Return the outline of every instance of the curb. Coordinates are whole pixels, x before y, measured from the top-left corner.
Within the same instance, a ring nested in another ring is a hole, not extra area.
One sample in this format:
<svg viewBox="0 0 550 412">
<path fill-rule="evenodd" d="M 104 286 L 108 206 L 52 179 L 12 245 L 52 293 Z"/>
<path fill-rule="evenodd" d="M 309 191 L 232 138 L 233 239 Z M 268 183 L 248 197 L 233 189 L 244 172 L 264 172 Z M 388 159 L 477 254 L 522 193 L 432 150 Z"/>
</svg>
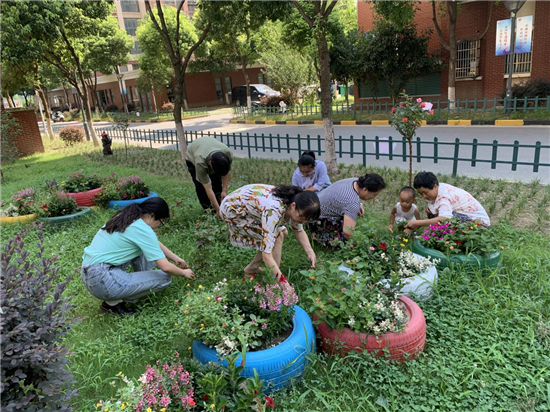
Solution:
<svg viewBox="0 0 550 412">
<path fill-rule="evenodd" d="M 550 125 L 550 120 L 524 120 L 520 119 L 480 120 L 475 120 L 457 119 L 455 120 L 433 120 L 423 121 L 421 125 L 436 125 L 459 126 L 477 126 L 481 125 L 500 126 L 513 126 L 536 125 Z M 294 125 L 308 125 L 313 124 L 322 126 L 323 122 L 319 120 L 314 120 L 302 121 L 298 120 L 282 121 L 267 120 L 263 121 L 259 120 L 230 120 L 230 124 L 241 124 Z M 358 126 L 361 125 L 389 125 L 389 120 L 368 120 L 364 121 L 348 120 L 343 120 L 341 121 L 333 121 L 334 125 Z"/>
<path fill-rule="evenodd" d="M 175 120 L 173 119 L 163 119 L 161 120 L 131 120 L 130 123 L 158 123 L 171 122 Z M 210 116 L 207 113 L 206 115 L 186 116 L 182 117 L 182 120 L 187 120 L 197 118 L 206 117 Z M 103 119 L 99 120 L 93 120 L 93 122 L 112 122 L 112 120 L 108 119 Z"/>
</svg>

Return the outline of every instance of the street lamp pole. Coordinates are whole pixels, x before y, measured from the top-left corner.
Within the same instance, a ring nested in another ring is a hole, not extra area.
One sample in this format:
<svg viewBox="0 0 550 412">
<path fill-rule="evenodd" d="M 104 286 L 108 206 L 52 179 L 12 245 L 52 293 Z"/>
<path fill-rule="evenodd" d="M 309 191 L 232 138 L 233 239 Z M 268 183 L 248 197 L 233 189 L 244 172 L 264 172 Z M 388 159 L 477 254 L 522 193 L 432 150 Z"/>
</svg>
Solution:
<svg viewBox="0 0 550 412">
<path fill-rule="evenodd" d="M 516 41 L 516 24 L 517 12 L 519 11 L 526 1 L 526 0 L 506 0 L 505 5 L 511 14 L 511 37 L 509 58 L 508 77 L 507 81 L 506 100 L 506 116 L 510 116 L 509 115 L 511 111 L 512 89 L 512 80 L 514 69 L 515 39 Z"/>
</svg>

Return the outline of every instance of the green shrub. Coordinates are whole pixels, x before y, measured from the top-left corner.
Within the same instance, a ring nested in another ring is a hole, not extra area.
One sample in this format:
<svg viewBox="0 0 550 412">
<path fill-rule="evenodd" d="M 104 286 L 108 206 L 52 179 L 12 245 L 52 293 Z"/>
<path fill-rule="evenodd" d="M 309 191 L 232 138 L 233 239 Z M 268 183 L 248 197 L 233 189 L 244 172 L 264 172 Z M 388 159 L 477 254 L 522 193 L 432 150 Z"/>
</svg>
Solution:
<svg viewBox="0 0 550 412">
<path fill-rule="evenodd" d="M 76 143 L 80 143 L 84 141 L 84 132 L 81 128 L 73 126 L 67 126 L 62 129 L 59 133 L 59 137 L 64 141 L 67 146 L 71 146 Z"/>
<path fill-rule="evenodd" d="M 75 199 L 67 195 L 67 193 L 58 190 L 43 194 L 38 203 L 36 210 L 37 214 L 42 217 L 55 217 L 69 215 L 74 213 L 79 209 Z"/>
<path fill-rule="evenodd" d="M 64 192 L 73 193 L 78 193 L 83 192 L 101 187 L 102 183 L 101 178 L 95 174 L 91 175 L 86 175 L 81 172 L 76 172 L 71 174 L 69 179 L 62 181 L 61 186 Z"/>
<path fill-rule="evenodd" d="M 104 109 L 105 112 L 117 112 L 119 110 L 117 106 L 113 104 L 108 104 Z"/>
</svg>

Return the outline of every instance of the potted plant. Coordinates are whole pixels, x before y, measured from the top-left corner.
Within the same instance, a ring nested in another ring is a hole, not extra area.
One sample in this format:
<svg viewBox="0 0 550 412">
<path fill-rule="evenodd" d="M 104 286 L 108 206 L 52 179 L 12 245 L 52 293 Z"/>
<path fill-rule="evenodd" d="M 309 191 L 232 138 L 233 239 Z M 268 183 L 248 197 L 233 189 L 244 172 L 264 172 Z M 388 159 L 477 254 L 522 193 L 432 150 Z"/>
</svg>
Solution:
<svg viewBox="0 0 550 412">
<path fill-rule="evenodd" d="M 60 190 L 53 190 L 43 194 L 37 203 L 36 210 L 40 221 L 43 221 L 49 224 L 58 224 L 67 222 L 81 217 L 91 212 L 90 207 L 83 206 L 79 207 L 77 204 L 75 199 L 64 192 Z"/>
<path fill-rule="evenodd" d="M 401 361 L 414 358 L 423 350 L 426 336 L 426 324 L 424 316 L 417 304 L 410 299 L 398 293 L 403 281 L 396 274 L 385 280 L 385 260 L 363 260 L 356 258 L 347 262 L 351 267 L 351 273 L 342 272 L 339 268 L 339 262 L 332 262 L 327 268 L 301 272 L 309 276 L 312 282 L 305 292 L 309 305 L 309 311 L 314 314 L 317 329 L 320 335 L 322 348 L 326 353 L 344 356 L 351 351 L 364 351 L 371 352 L 378 356 L 383 356 L 384 350 L 388 351 L 390 359 Z"/>
<path fill-rule="evenodd" d="M 256 373 L 268 385 L 276 389 L 282 388 L 302 375 L 306 364 L 306 355 L 315 350 L 315 335 L 311 319 L 303 309 L 296 305 L 298 299 L 293 287 L 288 284 L 260 282 L 255 278 L 232 281 L 223 280 L 210 289 L 199 287 L 198 291 L 190 292 L 183 302 L 182 329 L 189 338 L 194 340 L 192 347 L 194 357 L 204 364 L 210 362 L 227 363 L 220 358 L 231 354 L 242 353 L 234 360 L 238 364 L 244 363 L 244 368 L 241 373 L 243 377 L 254 377 Z"/>
<path fill-rule="evenodd" d="M 103 188 L 96 196 L 96 204 L 104 207 L 108 207 L 117 210 L 122 208 L 132 203 L 140 203 L 152 197 L 159 197 L 156 193 L 150 191 L 148 187 L 140 177 L 136 175 L 132 175 L 127 177 L 118 179 L 114 173 L 110 177 L 104 181 Z"/>
<path fill-rule="evenodd" d="M 102 181 L 96 174 L 90 175 L 86 175 L 81 172 L 76 172 L 71 174 L 69 179 L 61 182 L 60 188 L 64 191 L 71 197 L 75 198 L 78 206 L 93 206 L 95 197 L 101 190 Z"/>
<path fill-rule="evenodd" d="M 12 202 L 7 204 L 4 201 L 0 210 L 0 223 L 3 224 L 27 223 L 34 220 L 38 217 L 34 212 L 34 206 L 36 193 L 33 188 L 28 188 L 19 191 L 12 196 Z"/>
<path fill-rule="evenodd" d="M 453 265 L 470 266 L 484 268 L 492 268 L 497 267 L 501 259 L 501 254 L 496 245 L 496 240 L 492 230 L 486 227 L 479 221 L 461 222 L 457 219 L 453 218 L 428 227 L 417 238 L 413 244 L 412 251 L 422 256 L 429 256 L 439 260 L 438 268 L 442 269 Z"/>
</svg>

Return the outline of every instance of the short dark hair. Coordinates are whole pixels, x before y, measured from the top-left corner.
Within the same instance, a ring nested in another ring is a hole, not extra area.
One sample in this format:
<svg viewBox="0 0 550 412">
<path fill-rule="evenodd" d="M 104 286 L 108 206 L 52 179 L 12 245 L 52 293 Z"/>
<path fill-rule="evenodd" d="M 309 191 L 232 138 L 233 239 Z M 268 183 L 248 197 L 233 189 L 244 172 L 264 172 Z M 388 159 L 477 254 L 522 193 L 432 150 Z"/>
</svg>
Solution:
<svg viewBox="0 0 550 412">
<path fill-rule="evenodd" d="M 214 152 L 210 158 L 211 164 L 215 174 L 219 175 L 224 176 L 228 174 L 231 168 L 231 161 L 225 153 L 221 152 Z"/>
<path fill-rule="evenodd" d="M 429 189 L 433 189 L 435 185 L 439 185 L 439 182 L 435 174 L 431 172 L 420 172 L 415 176 L 413 185 L 416 190 L 422 187 Z"/>
<path fill-rule="evenodd" d="M 385 188 L 386 184 L 381 176 L 376 173 L 368 173 L 365 175 L 360 177 L 357 182 L 359 187 L 363 189 L 366 188 L 370 192 L 377 192 Z"/>
<path fill-rule="evenodd" d="M 399 194 L 403 193 L 404 192 L 409 194 L 414 197 L 416 197 L 416 192 L 413 187 L 408 186 L 404 186 L 399 192 Z"/>
<path fill-rule="evenodd" d="M 312 191 L 306 191 L 296 186 L 277 186 L 273 191 L 273 195 L 279 198 L 287 206 L 294 202 L 296 205 L 296 209 L 300 215 L 310 221 L 318 219 L 320 215 L 320 202 L 316 193 Z"/>
<path fill-rule="evenodd" d="M 304 151 L 298 161 L 298 166 L 306 166 L 313 167 L 313 169 L 316 165 L 315 160 L 315 155 L 313 151 Z"/>
</svg>

